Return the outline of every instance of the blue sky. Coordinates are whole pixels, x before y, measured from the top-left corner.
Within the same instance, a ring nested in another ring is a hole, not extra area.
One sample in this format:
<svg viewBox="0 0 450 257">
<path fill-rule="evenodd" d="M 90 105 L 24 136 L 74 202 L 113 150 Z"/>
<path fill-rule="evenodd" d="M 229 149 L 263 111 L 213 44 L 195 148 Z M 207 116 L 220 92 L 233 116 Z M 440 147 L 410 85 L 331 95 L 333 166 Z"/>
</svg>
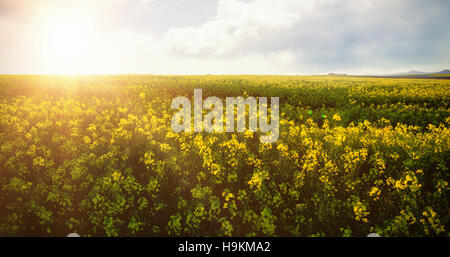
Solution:
<svg viewBox="0 0 450 257">
<path fill-rule="evenodd" d="M 370 0 L 339 1 L 335 0 L 308 1 L 290 0 L 218 0 L 77 0 L 0 0 L 0 73 L 51 73 L 68 74 L 89 73 L 214 74 L 320 74 L 331 72 L 355 74 L 386 74 L 412 70 L 435 71 L 450 68 L 450 17 L 450 1 Z"/>
</svg>

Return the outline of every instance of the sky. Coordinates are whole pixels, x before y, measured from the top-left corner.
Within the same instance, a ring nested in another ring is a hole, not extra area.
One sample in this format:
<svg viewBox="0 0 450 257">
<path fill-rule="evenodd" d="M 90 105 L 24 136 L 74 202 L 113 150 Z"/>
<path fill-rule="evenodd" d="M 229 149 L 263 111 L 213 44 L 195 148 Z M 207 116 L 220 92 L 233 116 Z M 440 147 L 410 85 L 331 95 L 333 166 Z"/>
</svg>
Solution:
<svg viewBox="0 0 450 257">
<path fill-rule="evenodd" d="M 130 73 L 165 74 L 326 74 L 331 72 L 353 74 L 388 74 L 413 70 L 428 71 L 438 71 L 450 68 L 450 1 L 446 0 L 347 0 L 276 0 L 52 0 L 0 0 L 0 74 L 119 74 Z"/>
</svg>

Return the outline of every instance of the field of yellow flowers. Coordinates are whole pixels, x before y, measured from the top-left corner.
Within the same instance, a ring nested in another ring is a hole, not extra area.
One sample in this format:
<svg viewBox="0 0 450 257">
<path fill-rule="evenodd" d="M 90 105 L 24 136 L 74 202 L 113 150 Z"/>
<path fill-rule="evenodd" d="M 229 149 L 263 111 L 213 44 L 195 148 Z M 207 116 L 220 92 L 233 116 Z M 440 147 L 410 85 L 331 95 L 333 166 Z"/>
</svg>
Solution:
<svg viewBox="0 0 450 257">
<path fill-rule="evenodd" d="M 64 236 L 73 231 L 83 236 L 364 236 L 372 232 L 385 236 L 450 236 L 449 180 L 450 144 L 450 80 L 369 78 L 318 76 L 165 76 L 135 75 L 110 76 L 45 76 L 1 75 L 0 80 L 0 236 Z M 280 134 L 277 143 L 260 144 L 259 133 L 174 133 L 170 127 L 172 117 L 171 100 L 178 96 L 192 97 L 194 88 L 202 88 L 204 97 L 252 96 L 279 97 L 280 109 Z"/>
</svg>

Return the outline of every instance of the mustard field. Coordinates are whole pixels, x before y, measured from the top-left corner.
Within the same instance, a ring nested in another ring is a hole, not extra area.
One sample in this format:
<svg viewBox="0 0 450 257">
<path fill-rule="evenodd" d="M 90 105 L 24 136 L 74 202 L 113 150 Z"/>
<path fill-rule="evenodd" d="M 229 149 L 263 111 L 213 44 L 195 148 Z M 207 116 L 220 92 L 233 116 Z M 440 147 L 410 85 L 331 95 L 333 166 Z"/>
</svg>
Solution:
<svg viewBox="0 0 450 257">
<path fill-rule="evenodd" d="M 372 78 L 336 76 L 245 76 L 241 75 L 169 76 L 134 75 L 108 76 L 46 76 L 0 75 L 0 236 L 64 236 L 72 232 L 85 236 L 365 236 L 372 232 L 385 236 L 450 236 L 449 180 L 450 144 L 450 79 Z M 279 136 L 275 143 L 260 143 L 261 132 L 174 132 L 171 127 L 172 116 L 177 111 L 171 108 L 171 100 L 178 96 L 193 97 L 194 89 L 202 89 L 202 97 L 279 97 Z"/>
</svg>

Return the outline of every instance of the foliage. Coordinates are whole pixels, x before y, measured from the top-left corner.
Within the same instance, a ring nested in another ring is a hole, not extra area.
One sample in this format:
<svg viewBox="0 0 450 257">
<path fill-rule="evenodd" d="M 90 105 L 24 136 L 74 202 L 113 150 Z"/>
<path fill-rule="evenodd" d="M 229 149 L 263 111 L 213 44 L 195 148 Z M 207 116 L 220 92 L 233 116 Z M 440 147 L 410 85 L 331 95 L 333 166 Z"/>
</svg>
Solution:
<svg viewBox="0 0 450 257">
<path fill-rule="evenodd" d="M 0 235 L 64 235 L 75 231 L 84 236 L 174 235 L 203 236 L 364 236 L 374 231 L 383 236 L 449 236 L 449 202 L 450 120 L 449 116 L 450 84 L 449 80 L 355 78 L 312 76 L 85 76 L 75 77 L 53 76 L 3 76 L 0 81 Z M 259 144 L 260 133 L 174 133 L 170 126 L 173 111 L 170 107 L 171 100 L 178 95 L 192 97 L 194 88 L 203 88 L 203 97 L 252 96 L 280 97 L 280 138 L 275 144 Z"/>
</svg>

